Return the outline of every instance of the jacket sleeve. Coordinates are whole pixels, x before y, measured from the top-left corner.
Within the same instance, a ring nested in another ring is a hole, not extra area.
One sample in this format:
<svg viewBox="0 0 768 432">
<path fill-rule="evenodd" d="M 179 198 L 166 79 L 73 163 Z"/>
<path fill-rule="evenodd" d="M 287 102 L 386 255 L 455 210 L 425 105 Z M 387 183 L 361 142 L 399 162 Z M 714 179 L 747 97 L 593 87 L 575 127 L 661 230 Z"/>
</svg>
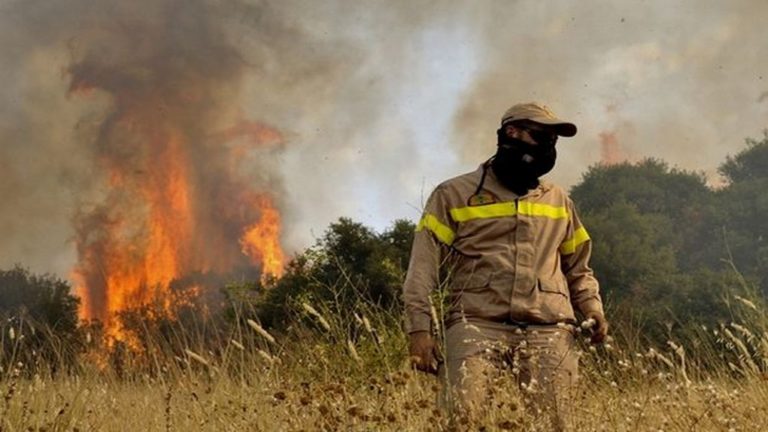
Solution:
<svg viewBox="0 0 768 432">
<path fill-rule="evenodd" d="M 569 217 L 569 224 L 565 238 L 560 247 L 562 269 L 567 279 L 572 303 L 585 316 L 592 312 L 603 314 L 603 306 L 599 291 L 599 284 L 589 265 L 592 247 L 592 242 L 586 230 L 579 219 L 572 201 L 568 199 L 567 205 Z"/>
<path fill-rule="evenodd" d="M 439 282 L 440 266 L 454 240 L 456 233 L 456 226 L 449 214 L 449 208 L 443 187 L 439 187 L 433 191 L 428 200 L 421 219 L 417 226 L 413 244 L 406 278 L 403 289 L 403 297 L 406 317 L 405 327 L 407 334 L 419 331 L 429 331 L 431 327 L 431 316 L 430 295 L 438 286 Z"/>
</svg>

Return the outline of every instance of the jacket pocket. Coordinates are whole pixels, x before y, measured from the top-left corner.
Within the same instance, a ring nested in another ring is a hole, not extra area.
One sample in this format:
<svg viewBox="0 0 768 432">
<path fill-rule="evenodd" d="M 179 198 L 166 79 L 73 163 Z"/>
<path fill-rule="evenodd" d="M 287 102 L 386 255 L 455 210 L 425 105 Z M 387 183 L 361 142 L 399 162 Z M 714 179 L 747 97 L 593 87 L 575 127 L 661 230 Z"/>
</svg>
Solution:
<svg viewBox="0 0 768 432">
<path fill-rule="evenodd" d="M 564 277 L 559 277 L 555 276 L 557 277 L 547 279 L 539 278 L 537 282 L 538 287 L 541 292 L 555 294 L 559 294 L 569 299 L 569 292 L 568 288 L 567 283 Z"/>
<path fill-rule="evenodd" d="M 470 292 L 484 290 L 489 286 L 490 280 L 492 275 L 492 271 L 480 271 L 467 274 L 456 275 L 450 283 L 451 289 L 454 292 L 464 292 L 462 291 Z"/>
</svg>

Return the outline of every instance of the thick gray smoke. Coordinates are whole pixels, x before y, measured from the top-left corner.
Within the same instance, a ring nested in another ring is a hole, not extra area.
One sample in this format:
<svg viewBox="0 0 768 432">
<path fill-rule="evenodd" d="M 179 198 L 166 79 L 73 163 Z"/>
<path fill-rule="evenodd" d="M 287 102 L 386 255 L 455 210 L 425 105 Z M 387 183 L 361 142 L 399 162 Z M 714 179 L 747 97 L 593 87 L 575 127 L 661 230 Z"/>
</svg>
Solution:
<svg viewBox="0 0 768 432">
<path fill-rule="evenodd" d="M 172 105 L 151 107 L 157 116 L 179 115 L 189 131 L 227 131 L 233 120 L 254 121 L 281 133 L 280 143 L 249 150 L 241 161 L 242 177 L 275 195 L 284 213 L 284 238 L 290 250 L 306 246 L 337 216 L 348 216 L 381 229 L 395 217 L 416 218 L 424 195 L 443 178 L 469 170 L 494 152 L 494 134 L 501 112 L 516 101 L 541 100 L 580 126 L 579 136 L 561 142 L 559 163 L 551 178 L 567 186 L 577 182 L 587 167 L 601 160 L 601 134 L 612 134 L 625 158 L 658 157 L 685 168 L 713 171 L 726 155 L 740 150 L 745 136 L 757 137 L 768 124 L 768 42 L 763 35 L 768 3 L 760 0 L 670 2 L 666 1 L 624 2 L 563 0 L 539 1 L 327 1 L 101 0 L 20 1 L 0 0 L 0 173 L 0 268 L 19 262 L 36 271 L 68 275 L 76 263 L 74 217 L 108 197 L 100 156 L 122 151 L 114 139 L 110 148 L 96 146 L 109 116 L 157 83 Z M 201 167 L 199 185 L 237 187 L 237 183 L 220 181 L 227 162 L 201 150 L 190 157 Z M 178 105 L 184 98 L 211 101 L 208 107 Z M 214 207 L 233 210 L 242 204 L 223 201 Z M 198 135 L 199 150 L 212 141 Z M 208 190 L 208 197 L 228 196 Z"/>
<path fill-rule="evenodd" d="M 501 112 L 514 101 L 540 100 L 548 103 L 558 114 L 575 122 L 581 130 L 575 139 L 560 141 L 559 164 L 551 177 L 566 185 L 578 182 L 585 167 L 601 160 L 601 138 L 613 137 L 619 146 L 608 153 L 631 160 L 649 157 L 661 158 L 681 168 L 703 170 L 716 185 L 716 167 L 729 154 L 739 151 L 747 137 L 762 137 L 761 131 L 768 126 L 768 105 L 760 97 L 768 88 L 768 43 L 764 33 L 768 2 L 758 0 L 716 1 L 579 1 L 557 0 L 548 2 L 519 1 L 499 12 L 479 14 L 470 25 L 477 28 L 483 68 L 462 98 L 463 105 L 455 114 L 454 139 L 465 157 L 477 159 L 487 155 Z"/>
</svg>

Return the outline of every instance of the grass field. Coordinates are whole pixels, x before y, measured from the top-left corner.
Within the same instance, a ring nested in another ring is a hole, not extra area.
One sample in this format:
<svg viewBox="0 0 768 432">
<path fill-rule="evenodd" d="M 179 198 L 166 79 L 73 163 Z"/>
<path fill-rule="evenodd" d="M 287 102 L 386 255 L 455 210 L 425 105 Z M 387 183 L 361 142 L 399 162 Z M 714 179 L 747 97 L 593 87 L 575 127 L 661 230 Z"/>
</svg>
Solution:
<svg viewBox="0 0 768 432">
<path fill-rule="evenodd" d="M 89 345 L 75 353 L 75 364 L 55 369 L 35 357 L 40 354 L 25 351 L 24 328 L 6 329 L 1 339 L 5 350 L 0 388 L 0 431 L 191 431 L 195 430 L 238 431 L 390 430 L 395 431 L 448 430 L 447 416 L 435 408 L 440 387 L 438 378 L 410 372 L 406 362 L 406 339 L 395 318 L 384 314 L 355 314 L 349 326 L 342 325 L 347 317 L 331 314 L 328 309 L 305 307 L 298 312 L 305 317 L 281 335 L 271 335 L 254 322 L 245 321 L 210 341 L 178 328 L 171 339 L 161 339 L 147 333 L 140 351 L 109 352 L 88 337 Z M 722 324 L 714 328 L 691 324 L 687 337 L 654 347 L 645 345 L 626 328 L 618 328 L 611 344 L 595 348 L 580 342 L 582 373 L 570 426 L 576 431 L 759 431 L 768 429 L 768 336 L 764 312 L 746 299 L 741 307 L 744 324 Z M 488 417 L 479 424 L 459 424 L 459 430 L 547 430 L 540 419 L 526 412 L 513 381 L 495 391 Z"/>
</svg>

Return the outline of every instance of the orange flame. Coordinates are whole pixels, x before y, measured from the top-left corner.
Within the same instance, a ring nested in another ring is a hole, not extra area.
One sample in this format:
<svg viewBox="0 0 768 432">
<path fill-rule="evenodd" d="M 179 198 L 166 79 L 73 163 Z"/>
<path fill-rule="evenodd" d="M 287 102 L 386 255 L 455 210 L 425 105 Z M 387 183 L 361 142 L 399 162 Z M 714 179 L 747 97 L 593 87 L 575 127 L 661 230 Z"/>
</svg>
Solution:
<svg viewBox="0 0 768 432">
<path fill-rule="evenodd" d="M 227 204 L 240 210 L 211 217 L 211 210 L 200 201 L 200 193 L 195 187 L 188 136 L 171 125 L 158 125 L 145 118 L 132 122 L 117 122 L 121 139 L 137 136 L 143 144 L 140 152 L 141 170 L 119 158 L 105 158 L 106 176 L 111 191 L 104 206 L 81 216 L 83 225 L 78 236 L 78 250 L 80 261 L 73 272 L 77 293 L 83 301 L 79 317 L 85 320 L 100 319 L 110 344 L 120 340 L 135 348 L 139 347 L 121 326 L 118 316 L 121 312 L 147 305 L 159 305 L 166 315 L 172 317 L 174 308 L 183 300 L 170 290 L 172 281 L 195 272 L 228 272 L 248 261 L 261 267 L 262 280 L 283 275 L 284 256 L 280 243 L 281 221 L 279 212 L 267 194 L 249 191 L 247 185 L 232 178 L 225 182 L 233 202 Z M 225 235 L 232 223 L 239 225 L 240 238 L 234 237 L 227 245 Z M 252 133 L 254 128 L 243 128 L 229 136 L 215 135 L 219 139 L 231 139 Z M 229 159 L 238 159 L 243 150 L 232 147 Z M 278 131 L 266 135 L 274 141 Z M 231 192 L 239 189 L 246 190 L 239 193 Z M 270 129 L 260 125 L 263 132 Z"/>
<path fill-rule="evenodd" d="M 116 340 L 126 340 L 126 336 L 121 330 L 116 320 L 117 314 L 130 308 L 146 305 L 158 300 L 163 302 L 164 309 L 170 313 L 171 307 L 168 287 L 171 281 L 190 270 L 188 256 L 194 229 L 182 138 L 177 134 L 171 133 L 151 145 L 158 150 L 151 159 L 151 169 L 160 169 L 151 173 L 141 173 L 142 181 L 127 182 L 125 171 L 115 166 L 109 176 L 112 187 L 129 188 L 136 185 L 136 189 L 128 192 L 147 208 L 114 221 L 104 231 L 109 241 L 98 243 L 100 250 L 88 250 L 87 245 L 80 258 L 86 258 L 75 270 L 76 279 L 80 284 L 76 290 L 84 301 L 80 313 L 82 319 L 100 319 L 104 322 L 106 335 Z M 104 292 L 103 302 L 94 302 L 85 281 L 93 280 L 92 268 L 88 265 L 95 261 L 99 263 Z"/>
<path fill-rule="evenodd" d="M 282 276 L 285 258 L 279 242 L 281 227 L 280 217 L 278 212 L 274 207 L 268 196 L 262 196 L 255 202 L 260 211 L 261 217 L 259 221 L 246 228 L 240 242 L 242 252 L 250 257 L 256 263 L 262 263 L 262 281 L 264 282 L 270 277 L 278 277 Z"/>
<path fill-rule="evenodd" d="M 208 2 L 196 2 L 182 12 L 171 2 L 161 2 L 149 12 L 153 19 L 126 14 L 121 23 L 142 33 L 141 41 L 126 36 L 123 26 L 99 26 L 92 39 L 90 30 L 71 47 L 72 62 L 64 71 L 69 77 L 69 96 L 98 96 L 100 115 L 90 113 L 77 133 L 95 162 L 87 174 L 94 184 L 83 196 L 74 218 L 78 262 L 71 273 L 81 300 L 80 318 L 101 321 L 105 334 L 115 341 L 130 343 L 129 329 L 122 328 L 121 313 L 143 308 L 172 317 L 179 305 L 188 300 L 185 295 L 200 292 L 200 298 L 210 299 L 227 280 L 282 274 L 283 258 L 280 242 L 280 213 L 265 190 L 280 186 L 271 162 L 284 141 L 282 132 L 261 122 L 244 119 L 238 107 L 246 74 L 252 66 L 229 39 L 230 32 L 207 18 Z M 201 31 L 179 32 L 179 28 L 195 28 Z"/>
<path fill-rule="evenodd" d="M 614 165 L 622 162 L 626 157 L 624 156 L 615 131 L 606 131 L 599 134 L 601 145 L 601 164 L 606 165 Z"/>
</svg>

